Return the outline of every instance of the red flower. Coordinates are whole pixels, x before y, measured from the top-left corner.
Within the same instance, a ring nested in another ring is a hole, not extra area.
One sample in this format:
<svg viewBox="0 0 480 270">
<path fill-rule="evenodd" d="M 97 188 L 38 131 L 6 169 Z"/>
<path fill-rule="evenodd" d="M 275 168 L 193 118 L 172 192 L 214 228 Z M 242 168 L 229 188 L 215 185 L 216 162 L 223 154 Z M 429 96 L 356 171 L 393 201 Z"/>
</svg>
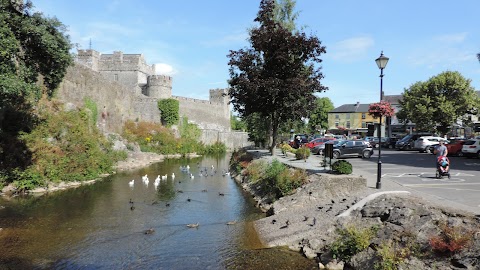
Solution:
<svg viewBox="0 0 480 270">
<path fill-rule="evenodd" d="M 382 101 L 378 103 L 373 103 L 369 105 L 369 107 L 368 114 L 373 116 L 375 118 L 382 116 L 391 117 L 395 114 L 394 110 L 389 102 L 385 101 Z"/>
</svg>

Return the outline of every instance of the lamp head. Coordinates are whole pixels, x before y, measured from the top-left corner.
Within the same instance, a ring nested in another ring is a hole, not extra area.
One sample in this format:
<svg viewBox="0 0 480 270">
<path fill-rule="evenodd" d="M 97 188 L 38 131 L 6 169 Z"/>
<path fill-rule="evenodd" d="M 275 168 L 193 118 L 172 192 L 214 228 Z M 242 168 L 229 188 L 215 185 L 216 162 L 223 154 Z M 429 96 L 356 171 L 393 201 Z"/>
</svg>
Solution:
<svg viewBox="0 0 480 270">
<path fill-rule="evenodd" d="M 379 69 L 384 69 L 386 66 L 388 62 L 389 58 L 384 56 L 382 50 L 380 57 L 375 60 L 376 63 Z"/>
</svg>

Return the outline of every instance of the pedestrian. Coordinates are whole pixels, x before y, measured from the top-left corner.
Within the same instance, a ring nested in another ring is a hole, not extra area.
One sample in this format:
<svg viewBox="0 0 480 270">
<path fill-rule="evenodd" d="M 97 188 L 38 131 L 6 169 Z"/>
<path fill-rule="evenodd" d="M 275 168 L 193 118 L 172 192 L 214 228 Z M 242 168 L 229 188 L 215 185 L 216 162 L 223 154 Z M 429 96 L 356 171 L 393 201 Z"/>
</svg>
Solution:
<svg viewBox="0 0 480 270">
<path fill-rule="evenodd" d="M 438 170 L 439 162 L 439 158 L 444 157 L 446 157 L 448 154 L 448 150 L 446 146 L 444 145 L 444 141 L 440 139 L 439 144 L 434 150 L 434 154 L 436 154 L 436 160 L 435 158 L 436 167 Z"/>
<path fill-rule="evenodd" d="M 296 140 L 297 148 L 300 148 L 301 144 L 302 140 L 301 142 L 301 138 L 298 134 L 296 137 Z"/>
</svg>

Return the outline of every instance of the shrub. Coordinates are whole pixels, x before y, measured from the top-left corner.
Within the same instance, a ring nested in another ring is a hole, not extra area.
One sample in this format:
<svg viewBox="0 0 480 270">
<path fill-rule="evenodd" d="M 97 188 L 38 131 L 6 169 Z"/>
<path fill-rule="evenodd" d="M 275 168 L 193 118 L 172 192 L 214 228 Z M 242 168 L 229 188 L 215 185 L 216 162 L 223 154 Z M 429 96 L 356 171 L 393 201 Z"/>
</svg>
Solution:
<svg viewBox="0 0 480 270">
<path fill-rule="evenodd" d="M 394 270 L 398 269 L 398 265 L 400 265 L 405 259 L 409 257 L 418 250 L 418 244 L 415 244 L 414 240 L 411 235 L 410 237 L 407 236 L 408 241 L 404 245 L 406 246 L 402 247 L 400 243 L 395 242 L 391 240 L 381 243 L 377 249 L 377 253 L 381 259 L 376 262 L 374 266 L 376 270 Z"/>
<path fill-rule="evenodd" d="M 332 244 L 331 243 L 330 249 L 335 259 L 336 258 L 345 261 L 349 261 L 352 256 L 366 249 L 369 245 L 371 240 L 377 232 L 377 228 L 375 227 L 366 228 L 362 229 L 358 229 L 353 226 L 348 227 L 343 229 L 337 229 L 338 236 Z"/>
<path fill-rule="evenodd" d="M 297 160 L 306 159 L 310 156 L 311 153 L 309 148 L 304 146 L 300 147 L 301 148 L 296 149 L 295 155 Z"/>
<path fill-rule="evenodd" d="M 303 186 L 307 181 L 307 175 L 305 170 L 292 169 L 286 169 L 277 176 L 276 181 L 276 187 L 280 194 L 280 196 L 284 196 L 292 194 L 297 188 Z"/>
<path fill-rule="evenodd" d="M 332 170 L 337 173 L 342 174 L 351 174 L 352 172 L 352 164 L 345 160 L 338 160 L 332 164 Z"/>
<path fill-rule="evenodd" d="M 444 222 L 439 224 L 439 227 L 441 231 L 439 236 L 433 236 L 429 239 L 429 243 L 433 251 L 442 254 L 449 255 L 458 252 L 467 247 L 471 244 L 472 239 L 471 237 L 472 233 L 461 227 L 451 227 Z"/>
<path fill-rule="evenodd" d="M 262 160 L 255 160 L 251 162 L 250 162 L 246 168 L 246 175 L 248 176 L 249 180 L 249 181 L 254 183 L 266 178 L 265 177 L 268 165 L 266 161 Z"/>
<path fill-rule="evenodd" d="M 170 126 L 175 124 L 178 123 L 179 119 L 179 101 L 175 99 L 162 99 L 158 101 L 158 107 L 161 113 L 161 119 L 163 123 L 167 126 Z"/>
<path fill-rule="evenodd" d="M 295 153 L 296 152 L 294 148 L 293 148 L 287 143 L 282 143 L 280 146 L 281 149 L 283 154 L 286 155 L 287 152 Z"/>
</svg>

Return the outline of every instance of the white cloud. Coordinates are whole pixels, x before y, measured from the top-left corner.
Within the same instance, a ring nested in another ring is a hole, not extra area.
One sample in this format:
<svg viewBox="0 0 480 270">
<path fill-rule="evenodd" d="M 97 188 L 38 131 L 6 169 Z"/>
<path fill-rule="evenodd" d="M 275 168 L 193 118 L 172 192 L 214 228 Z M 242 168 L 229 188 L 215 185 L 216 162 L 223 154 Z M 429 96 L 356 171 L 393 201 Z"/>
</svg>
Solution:
<svg viewBox="0 0 480 270">
<path fill-rule="evenodd" d="M 362 58 L 367 55 L 368 49 L 374 45 L 374 40 L 369 37 L 355 37 L 347 39 L 338 42 L 329 47 L 329 51 L 330 57 L 335 60 L 351 62 Z"/>
<path fill-rule="evenodd" d="M 459 33 L 443 35 L 435 37 L 434 40 L 447 43 L 459 43 L 464 42 L 468 34 L 465 32 L 462 33 Z"/>
<path fill-rule="evenodd" d="M 171 65 L 164 63 L 156 63 L 158 64 L 154 64 L 155 72 L 156 75 L 167 75 L 171 76 L 177 73 L 177 72 Z"/>
</svg>

